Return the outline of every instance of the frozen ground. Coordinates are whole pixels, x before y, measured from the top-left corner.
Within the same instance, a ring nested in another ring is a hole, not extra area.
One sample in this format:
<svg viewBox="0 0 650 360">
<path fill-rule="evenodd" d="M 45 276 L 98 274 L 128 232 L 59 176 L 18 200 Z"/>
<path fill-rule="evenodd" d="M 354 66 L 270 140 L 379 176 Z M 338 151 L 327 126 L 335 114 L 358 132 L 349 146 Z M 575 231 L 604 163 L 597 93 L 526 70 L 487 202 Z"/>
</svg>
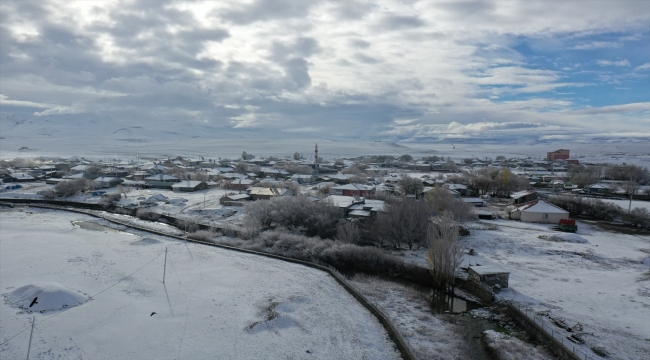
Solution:
<svg viewBox="0 0 650 360">
<path fill-rule="evenodd" d="M 473 222 L 470 227 L 471 235 L 463 238 L 466 247 L 476 250 L 477 256 L 466 255 L 462 266 L 479 264 L 499 267 L 510 272 L 509 287 L 498 295 L 501 300 L 512 300 L 524 307 L 543 312 L 550 310 L 550 317 L 563 318 L 570 327 L 580 322 L 584 327 L 586 345 L 575 347 L 594 356 L 589 347 L 604 346 L 616 359 L 640 359 L 646 357 L 650 339 L 650 236 L 630 235 L 604 231 L 582 222 L 578 222 L 578 231 L 575 237 L 553 230 L 553 225 L 525 223 L 507 220 Z M 400 252 L 406 260 L 426 266 L 423 249 Z"/>
<path fill-rule="evenodd" d="M 594 334 L 584 336 L 588 346 L 602 346 L 619 359 L 640 359 L 647 356 L 650 333 L 650 237 L 630 235 L 602 231 L 582 222 L 578 223 L 578 235 L 589 243 L 561 242 L 540 239 L 539 235 L 560 234 L 549 229 L 549 225 L 528 224 L 514 221 L 499 220 L 489 222 L 498 226 L 497 230 L 475 230 L 466 238 L 467 246 L 477 251 L 478 256 L 466 256 L 465 263 L 499 266 L 511 272 L 509 286 L 498 296 L 502 299 L 510 299 L 539 311 L 550 310 L 551 316 L 564 318 L 568 325 L 582 323 L 585 333 Z"/>
<path fill-rule="evenodd" d="M 5 298 L 0 307 L 0 357 L 4 359 L 25 358 L 31 318 L 37 316 L 31 352 L 32 358 L 125 359 L 147 358 L 164 359 L 186 359 L 217 358 L 230 359 L 285 358 L 396 359 L 398 355 L 379 322 L 328 275 L 316 270 L 275 260 L 177 241 L 159 236 L 144 237 L 122 232 L 89 230 L 73 225 L 73 221 L 91 222 L 96 220 L 83 215 L 27 208 L 23 211 L 7 210 L 0 211 L 0 290 Z M 10 302 L 9 294 L 27 293 L 21 287 L 29 285 L 49 289 L 56 294 L 78 294 L 91 299 L 65 311 L 29 312 Z M 166 284 L 161 284 L 165 249 L 168 248 Z"/>
</svg>

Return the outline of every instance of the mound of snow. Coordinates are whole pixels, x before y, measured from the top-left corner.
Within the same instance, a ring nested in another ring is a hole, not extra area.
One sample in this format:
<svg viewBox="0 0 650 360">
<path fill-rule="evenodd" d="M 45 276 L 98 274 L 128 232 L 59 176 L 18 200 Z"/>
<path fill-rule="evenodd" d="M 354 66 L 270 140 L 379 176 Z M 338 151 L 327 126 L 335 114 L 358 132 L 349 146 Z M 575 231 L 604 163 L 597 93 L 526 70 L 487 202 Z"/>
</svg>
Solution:
<svg viewBox="0 0 650 360">
<path fill-rule="evenodd" d="M 558 242 L 581 243 L 588 243 L 590 242 L 579 235 L 571 233 L 565 233 L 563 234 L 556 234 L 540 235 L 539 238 L 551 241 Z"/>
<path fill-rule="evenodd" d="M 42 312 L 61 310 L 83 304 L 88 298 L 78 293 L 68 289 L 57 283 L 44 283 L 42 284 L 26 285 L 11 292 L 6 296 L 6 300 L 10 303 L 24 310 Z M 37 298 L 36 302 L 33 301 Z"/>
</svg>

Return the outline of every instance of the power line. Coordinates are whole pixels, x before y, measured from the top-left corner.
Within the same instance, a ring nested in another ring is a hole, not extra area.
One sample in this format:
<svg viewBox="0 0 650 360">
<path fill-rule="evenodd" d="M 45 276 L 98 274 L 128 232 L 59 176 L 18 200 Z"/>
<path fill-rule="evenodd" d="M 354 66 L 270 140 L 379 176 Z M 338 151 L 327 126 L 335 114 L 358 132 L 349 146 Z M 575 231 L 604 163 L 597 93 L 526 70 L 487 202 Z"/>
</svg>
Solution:
<svg viewBox="0 0 650 360">
<path fill-rule="evenodd" d="M 121 282 L 125 280 L 139 271 L 148 265 L 159 257 L 163 252 L 162 252 L 157 255 L 151 260 L 136 270 L 128 275 L 124 277 L 115 283 L 88 298 L 91 299 L 97 296 L 115 286 Z M 30 326 L 25 328 L 8 339 L 2 343 L 0 343 L 0 346 L 4 345 L 19 335 L 31 328 L 31 324 Z M 76 307 L 72 307 L 63 310 L 44 319 L 40 322 L 44 322 L 63 313 Z"/>
</svg>

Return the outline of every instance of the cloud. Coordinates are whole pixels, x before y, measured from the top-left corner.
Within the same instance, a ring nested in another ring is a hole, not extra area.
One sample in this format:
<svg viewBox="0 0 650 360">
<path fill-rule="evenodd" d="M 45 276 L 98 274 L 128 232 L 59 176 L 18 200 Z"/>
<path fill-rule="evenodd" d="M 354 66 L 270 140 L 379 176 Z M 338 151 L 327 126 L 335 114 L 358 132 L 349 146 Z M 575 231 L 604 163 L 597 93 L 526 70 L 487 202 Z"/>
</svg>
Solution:
<svg viewBox="0 0 650 360">
<path fill-rule="evenodd" d="M 641 102 L 637 103 L 631 103 L 627 104 L 606 106 L 595 108 L 589 108 L 571 111 L 576 114 L 587 115 L 601 114 L 624 113 L 633 113 L 643 111 L 650 111 L 650 102 Z"/>
<path fill-rule="evenodd" d="M 597 64 L 601 66 L 630 66 L 630 62 L 626 59 L 622 60 L 613 61 L 605 60 L 597 60 Z"/>
<path fill-rule="evenodd" d="M 447 130 L 452 133 L 466 133 L 464 132 L 476 133 L 492 131 L 503 131 L 525 129 L 535 128 L 544 126 L 543 124 L 537 123 L 515 122 L 503 122 L 499 123 L 493 122 L 482 122 L 464 125 L 456 122 L 452 122 L 447 126 Z"/>
<path fill-rule="evenodd" d="M 625 67 L 648 61 L 633 54 L 647 54 L 648 44 L 636 40 L 648 38 L 649 9 L 639 1 L 598 2 L 598 6 L 585 7 L 582 1 L 562 1 L 549 8 L 546 1 L 505 2 L 493 1 L 334 1 L 252 0 L 237 2 L 158 1 L 154 2 L 80 2 L 45 0 L 36 2 L 0 1 L 0 81 L 3 93 L 0 105 L 39 109 L 38 114 L 105 114 L 114 118 L 135 119 L 145 127 L 206 123 L 214 129 L 256 129 L 263 132 L 310 132 L 339 136 L 434 137 L 437 130 L 446 136 L 521 136 L 527 131 L 551 135 L 558 123 L 567 123 L 590 132 L 585 113 L 602 109 L 593 116 L 600 128 L 622 127 L 621 133 L 638 131 L 644 116 L 604 108 L 601 100 L 582 88 L 599 86 L 605 79 L 618 81 L 632 93 L 641 93 L 638 79 L 604 71 L 603 66 Z M 600 52 L 597 56 L 567 50 L 572 48 Z M 614 97 L 621 104 L 638 102 L 618 96 Z M 635 67 L 635 72 L 650 68 L 646 64 Z M 576 63 L 584 64 L 578 72 Z"/>
<path fill-rule="evenodd" d="M 572 47 L 572 49 L 579 50 L 590 50 L 594 49 L 611 48 L 618 48 L 622 46 L 623 45 L 617 42 L 597 41 L 592 41 L 594 42 L 585 43 Z"/>
<path fill-rule="evenodd" d="M 9 99 L 7 95 L 0 94 L 0 105 L 11 106 L 25 107 L 44 108 L 49 108 L 53 106 L 54 105 L 33 102 L 29 101 L 13 100 Z"/>
<path fill-rule="evenodd" d="M 635 68 L 634 70 L 636 71 L 641 70 L 650 69 L 650 62 L 646 63 Z"/>
</svg>

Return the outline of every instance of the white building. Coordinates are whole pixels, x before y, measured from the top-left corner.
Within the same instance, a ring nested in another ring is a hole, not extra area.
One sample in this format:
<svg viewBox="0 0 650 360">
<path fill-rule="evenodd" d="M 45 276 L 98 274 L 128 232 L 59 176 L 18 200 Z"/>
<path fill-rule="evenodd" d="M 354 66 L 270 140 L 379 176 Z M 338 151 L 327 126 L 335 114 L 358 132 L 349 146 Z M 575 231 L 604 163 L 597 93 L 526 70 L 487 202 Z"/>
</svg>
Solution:
<svg viewBox="0 0 650 360">
<path fill-rule="evenodd" d="M 517 219 L 523 222 L 550 223 L 558 224 L 560 219 L 567 219 L 569 216 L 569 212 L 554 205 L 550 204 L 543 200 L 539 200 L 534 202 L 523 204 L 512 211 L 510 217 L 513 219 Z"/>
</svg>

